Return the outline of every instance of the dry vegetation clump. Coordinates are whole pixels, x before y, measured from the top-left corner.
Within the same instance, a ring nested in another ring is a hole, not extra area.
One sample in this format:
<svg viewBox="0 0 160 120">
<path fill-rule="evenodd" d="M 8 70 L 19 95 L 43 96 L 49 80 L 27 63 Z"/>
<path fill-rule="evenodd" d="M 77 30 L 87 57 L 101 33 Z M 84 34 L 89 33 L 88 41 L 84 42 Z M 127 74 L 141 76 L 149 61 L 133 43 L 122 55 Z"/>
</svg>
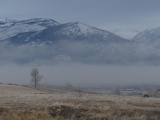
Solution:
<svg viewBox="0 0 160 120">
<path fill-rule="evenodd" d="M 137 110 L 133 109 L 134 110 L 130 109 L 124 109 L 112 108 L 111 111 L 112 111 L 108 117 L 109 120 L 117 120 L 115 119 L 120 120 L 159 120 L 160 118 L 160 111 L 153 111 L 147 110 L 135 109 Z"/>
<path fill-rule="evenodd" d="M 0 108 L 0 120 L 160 120 L 160 111 L 154 110 L 134 109 L 122 109 L 112 105 L 108 105 L 108 107 L 104 107 L 103 109 L 99 107 L 92 107 L 94 106 L 88 107 L 82 106 L 76 107 L 78 106 L 65 105 L 61 104 L 63 105 L 58 104 L 60 105 L 57 105 L 49 107 L 39 107 L 39 108 L 35 106 L 33 107 L 24 107 L 22 106 L 16 107 Z"/>
<path fill-rule="evenodd" d="M 0 120 L 52 120 L 52 118 L 50 117 L 45 109 L 36 110 L 36 109 L 29 108 L 23 109 L 25 108 L 21 109 L 23 108 L 3 108 L 3 110 L 0 115 Z"/>
<path fill-rule="evenodd" d="M 59 118 L 64 119 L 82 119 L 82 120 L 87 118 L 85 114 L 85 112 L 89 112 L 85 109 L 81 108 L 74 108 L 70 106 L 65 106 L 61 105 L 63 106 L 53 106 L 48 108 L 48 111 L 51 116 L 56 119 L 61 119 Z"/>
</svg>

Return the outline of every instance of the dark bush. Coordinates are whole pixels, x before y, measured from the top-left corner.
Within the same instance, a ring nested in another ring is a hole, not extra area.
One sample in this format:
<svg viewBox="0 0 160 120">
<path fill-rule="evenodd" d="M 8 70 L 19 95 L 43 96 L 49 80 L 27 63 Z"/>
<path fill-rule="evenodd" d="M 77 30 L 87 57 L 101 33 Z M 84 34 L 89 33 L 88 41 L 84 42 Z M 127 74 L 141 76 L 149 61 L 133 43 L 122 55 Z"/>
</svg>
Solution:
<svg viewBox="0 0 160 120">
<path fill-rule="evenodd" d="M 144 97 L 148 98 L 151 97 L 147 94 L 144 94 L 143 98 Z"/>
</svg>

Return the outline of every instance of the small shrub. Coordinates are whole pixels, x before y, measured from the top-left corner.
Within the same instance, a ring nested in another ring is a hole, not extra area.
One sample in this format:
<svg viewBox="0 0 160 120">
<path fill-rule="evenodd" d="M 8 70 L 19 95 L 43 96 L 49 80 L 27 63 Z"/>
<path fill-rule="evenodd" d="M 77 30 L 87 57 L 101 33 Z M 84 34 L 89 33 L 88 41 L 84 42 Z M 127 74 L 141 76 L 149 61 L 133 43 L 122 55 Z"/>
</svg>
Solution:
<svg viewBox="0 0 160 120">
<path fill-rule="evenodd" d="M 145 95 L 143 97 L 147 98 L 151 97 L 147 94 L 143 94 Z"/>
</svg>

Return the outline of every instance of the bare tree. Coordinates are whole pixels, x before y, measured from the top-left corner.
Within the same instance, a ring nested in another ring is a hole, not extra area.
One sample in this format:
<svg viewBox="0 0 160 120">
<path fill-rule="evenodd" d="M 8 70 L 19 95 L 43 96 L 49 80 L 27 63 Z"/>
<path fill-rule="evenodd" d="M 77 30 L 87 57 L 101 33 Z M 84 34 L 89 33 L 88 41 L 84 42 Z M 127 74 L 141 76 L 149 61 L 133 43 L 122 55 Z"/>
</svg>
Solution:
<svg viewBox="0 0 160 120">
<path fill-rule="evenodd" d="M 43 77 L 39 72 L 40 71 L 36 68 L 33 68 L 31 72 L 31 81 L 34 85 L 35 89 L 36 88 L 38 84 Z"/>
</svg>

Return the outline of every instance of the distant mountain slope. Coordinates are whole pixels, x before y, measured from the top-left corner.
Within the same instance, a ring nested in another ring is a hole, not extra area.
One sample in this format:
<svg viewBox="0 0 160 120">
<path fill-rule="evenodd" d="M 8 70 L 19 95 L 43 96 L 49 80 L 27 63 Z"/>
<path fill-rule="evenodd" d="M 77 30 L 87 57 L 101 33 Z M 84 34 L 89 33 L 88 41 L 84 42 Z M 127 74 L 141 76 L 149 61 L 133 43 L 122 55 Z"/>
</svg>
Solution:
<svg viewBox="0 0 160 120">
<path fill-rule="evenodd" d="M 160 27 L 159 27 L 152 29 L 148 29 L 144 31 L 137 34 L 132 40 L 139 43 L 143 44 L 152 45 L 154 47 L 159 47 L 160 49 Z"/>
<path fill-rule="evenodd" d="M 36 18 L 34 19 L 32 19 L 20 21 L 15 21 L 7 19 L 0 19 L 0 40 L 10 39 L 11 38 L 15 36 L 18 36 L 24 33 L 26 33 L 28 36 L 28 33 L 35 32 L 37 32 L 45 29 L 52 26 L 54 26 L 60 24 L 55 21 L 50 19 Z M 23 39 L 22 40 L 23 42 Z"/>
<path fill-rule="evenodd" d="M 67 40 L 82 41 L 84 40 L 92 42 L 100 42 L 111 43 L 115 43 L 128 42 L 128 40 L 122 38 L 114 34 L 107 31 L 106 31 L 93 27 L 87 25 L 79 22 L 72 22 L 70 23 L 62 24 L 55 26 L 51 27 L 48 29 L 43 30 L 39 35 L 39 39 L 42 38 L 42 39 L 55 40 Z"/>
</svg>

